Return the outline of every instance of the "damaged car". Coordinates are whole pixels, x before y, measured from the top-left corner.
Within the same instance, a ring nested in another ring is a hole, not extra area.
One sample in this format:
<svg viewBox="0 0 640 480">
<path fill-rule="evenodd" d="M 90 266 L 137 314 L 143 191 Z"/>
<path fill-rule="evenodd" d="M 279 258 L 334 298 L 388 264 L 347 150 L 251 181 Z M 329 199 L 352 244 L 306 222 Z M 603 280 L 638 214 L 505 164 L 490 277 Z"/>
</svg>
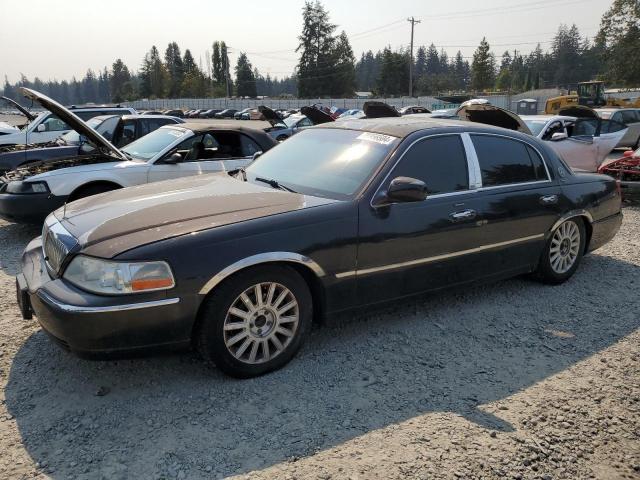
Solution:
<svg viewBox="0 0 640 480">
<path fill-rule="evenodd" d="M 35 315 L 42 328 L 63 347 L 81 356 L 124 355 L 161 348 L 193 348 L 225 374 L 246 378 L 264 374 L 287 365 L 309 336 L 313 322 L 336 313 L 350 311 L 427 292 L 532 274 L 546 284 L 562 284 L 578 271 L 583 256 L 609 242 L 616 234 L 622 222 L 621 199 L 615 180 L 607 176 L 572 172 L 545 141 L 518 132 L 456 120 L 410 119 L 404 117 L 329 123 L 309 128 L 262 155 L 245 170 L 149 184 L 83 199 L 58 210 L 47 218 L 42 234 L 27 245 L 16 281 L 18 305 L 25 319 Z M 350 338 L 356 352 L 359 339 Z"/>
<path fill-rule="evenodd" d="M 282 120 L 280 115 L 270 108 L 265 106 L 259 106 L 258 110 L 266 121 L 272 125 L 263 130 L 280 143 L 298 132 L 315 125 L 335 121 L 330 115 L 319 109 L 311 106 L 302 107 L 299 114 L 293 114 Z"/>
<path fill-rule="evenodd" d="M 623 198 L 626 200 L 640 201 L 640 149 L 635 151 L 631 150 L 625 151 L 622 158 L 607 160 L 601 165 L 597 172 L 608 175 L 617 179 L 621 187 Z"/>
<path fill-rule="evenodd" d="M 480 103 L 469 101 L 461 105 L 457 112 L 457 116 L 464 120 L 492 125 L 529 134 L 548 142 L 551 147 L 573 168 L 590 172 L 597 172 L 599 167 L 624 135 L 626 131 L 626 126 L 614 121 L 602 119 L 589 107 L 581 107 L 563 111 L 561 115 L 543 115 L 521 116 L 509 111 L 484 102 Z"/>
<path fill-rule="evenodd" d="M 74 130 L 71 130 L 54 141 L 29 148 L 25 145 L 4 153 L 0 152 L 0 176 L 7 172 L 31 163 L 91 154 L 97 147 L 93 142 Z M 94 117 L 87 121 L 87 125 L 95 130 L 117 147 L 122 147 L 164 125 L 172 123 L 184 123 L 183 119 L 161 115 L 127 115 L 121 116 L 113 115 Z"/>
<path fill-rule="evenodd" d="M 78 199 L 125 187 L 169 179 L 237 169 L 247 166 L 255 156 L 270 149 L 277 144 L 270 136 L 260 130 L 201 123 L 193 124 L 186 123 L 165 125 L 120 149 L 89 126 L 71 111 L 38 92 L 24 88 L 23 93 L 54 113 L 77 132 L 89 139 L 97 148 L 90 154 L 34 163 L 8 172 L 0 180 L 0 218 L 17 223 L 39 223 L 52 211 L 64 204 Z"/>
</svg>

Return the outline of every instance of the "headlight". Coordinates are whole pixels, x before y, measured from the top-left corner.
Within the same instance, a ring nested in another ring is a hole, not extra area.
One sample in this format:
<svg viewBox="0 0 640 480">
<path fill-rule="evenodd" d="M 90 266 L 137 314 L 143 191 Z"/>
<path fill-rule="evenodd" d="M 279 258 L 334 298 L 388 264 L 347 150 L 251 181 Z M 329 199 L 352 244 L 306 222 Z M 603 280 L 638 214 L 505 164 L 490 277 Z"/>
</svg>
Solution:
<svg viewBox="0 0 640 480">
<path fill-rule="evenodd" d="M 16 181 L 12 181 L 7 184 L 6 193 L 17 194 L 45 193 L 49 193 L 49 189 L 47 183 L 43 181 L 34 182 Z"/>
<path fill-rule="evenodd" d="M 127 294 L 169 289 L 176 285 L 169 265 L 164 261 L 142 262 L 116 262 L 86 256 L 78 255 L 71 262 L 63 274 L 63 278 L 81 289 L 100 294 Z"/>
</svg>

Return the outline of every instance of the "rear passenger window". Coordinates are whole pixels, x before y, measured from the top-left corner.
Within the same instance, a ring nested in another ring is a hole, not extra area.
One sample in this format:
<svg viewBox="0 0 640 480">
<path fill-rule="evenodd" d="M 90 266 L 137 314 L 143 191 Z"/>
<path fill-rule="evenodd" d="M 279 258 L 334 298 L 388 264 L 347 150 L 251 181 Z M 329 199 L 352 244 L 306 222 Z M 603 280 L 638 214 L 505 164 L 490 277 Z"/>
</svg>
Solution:
<svg viewBox="0 0 640 480">
<path fill-rule="evenodd" d="M 401 176 L 412 177 L 423 181 L 427 186 L 427 191 L 430 195 L 442 193 L 447 193 L 468 189 L 469 182 L 466 155 L 460 135 L 446 135 L 448 136 L 431 137 L 414 144 L 404 155 L 390 178 Z"/>
<path fill-rule="evenodd" d="M 475 148 L 481 171 L 483 187 L 522 183 L 546 179 L 546 174 L 542 160 L 534 149 L 528 147 L 525 143 L 501 137 L 481 135 L 472 135 L 471 137 Z"/>
<path fill-rule="evenodd" d="M 626 124 L 629 124 L 638 122 L 639 120 L 637 116 L 637 112 L 636 112 L 632 110 L 625 110 L 621 112 L 620 112 L 622 116 L 622 122 Z"/>
</svg>

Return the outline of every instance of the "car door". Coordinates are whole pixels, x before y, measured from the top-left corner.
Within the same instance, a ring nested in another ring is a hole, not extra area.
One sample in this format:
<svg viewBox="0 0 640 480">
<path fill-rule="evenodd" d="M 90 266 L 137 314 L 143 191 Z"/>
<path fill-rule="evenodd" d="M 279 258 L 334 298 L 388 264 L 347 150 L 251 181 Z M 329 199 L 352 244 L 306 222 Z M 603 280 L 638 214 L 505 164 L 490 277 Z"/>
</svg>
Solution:
<svg viewBox="0 0 640 480">
<path fill-rule="evenodd" d="M 593 172 L 597 171 L 599 154 L 599 143 L 595 140 L 597 129 L 597 119 L 578 119 L 574 120 L 563 120 L 568 137 L 560 140 L 550 140 L 549 145 L 573 168 Z"/>
<path fill-rule="evenodd" d="M 640 111 L 630 109 L 628 110 L 623 110 L 614 114 L 611 119 L 612 120 L 625 124 L 628 128 L 628 129 L 624 136 L 617 146 L 626 146 L 633 147 L 637 145 L 640 138 Z"/>
<path fill-rule="evenodd" d="M 149 170 L 149 178 L 150 182 L 180 177 L 233 170 L 248 166 L 256 152 L 260 151 L 260 147 L 246 135 L 232 131 L 221 130 L 198 134 L 184 141 L 155 162 Z M 165 161 L 175 153 L 182 155 L 182 160 L 176 163 L 170 163 Z"/>
<path fill-rule="evenodd" d="M 426 182 L 428 195 L 424 201 L 375 205 L 366 196 L 359 205 L 359 240 L 356 276 L 359 304 L 367 304 L 467 281 L 483 274 L 472 251 L 482 244 L 482 220 L 476 215 L 480 207 L 478 198 L 473 189 L 475 185 L 475 171 L 468 162 L 462 137 L 458 134 L 424 136 L 411 144 L 391 171 L 379 185 L 374 197 L 387 190 L 392 180 L 398 177 L 410 177 Z"/>
<path fill-rule="evenodd" d="M 471 133 L 470 136 L 480 170 L 481 186 L 477 194 L 479 199 L 478 216 L 483 223 L 482 230 L 483 266 L 487 273 L 508 276 L 528 270 L 536 265 L 545 242 L 545 235 L 560 217 L 563 203 L 561 188 L 546 165 L 543 156 L 533 143 L 497 134 Z"/>
</svg>

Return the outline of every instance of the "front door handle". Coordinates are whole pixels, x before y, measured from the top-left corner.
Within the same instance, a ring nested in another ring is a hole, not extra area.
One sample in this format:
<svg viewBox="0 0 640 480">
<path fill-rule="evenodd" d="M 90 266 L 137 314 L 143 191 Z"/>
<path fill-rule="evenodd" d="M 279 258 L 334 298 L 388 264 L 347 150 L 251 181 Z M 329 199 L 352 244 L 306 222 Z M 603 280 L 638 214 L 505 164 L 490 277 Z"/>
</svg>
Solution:
<svg viewBox="0 0 640 480">
<path fill-rule="evenodd" d="M 452 222 L 459 222 L 464 221 L 471 220 L 475 218 L 477 214 L 475 210 L 469 209 L 451 213 L 449 216 Z"/>
<path fill-rule="evenodd" d="M 553 205 L 558 203 L 558 196 L 554 194 L 555 195 L 545 195 L 540 197 L 540 203 L 544 205 Z"/>
</svg>

